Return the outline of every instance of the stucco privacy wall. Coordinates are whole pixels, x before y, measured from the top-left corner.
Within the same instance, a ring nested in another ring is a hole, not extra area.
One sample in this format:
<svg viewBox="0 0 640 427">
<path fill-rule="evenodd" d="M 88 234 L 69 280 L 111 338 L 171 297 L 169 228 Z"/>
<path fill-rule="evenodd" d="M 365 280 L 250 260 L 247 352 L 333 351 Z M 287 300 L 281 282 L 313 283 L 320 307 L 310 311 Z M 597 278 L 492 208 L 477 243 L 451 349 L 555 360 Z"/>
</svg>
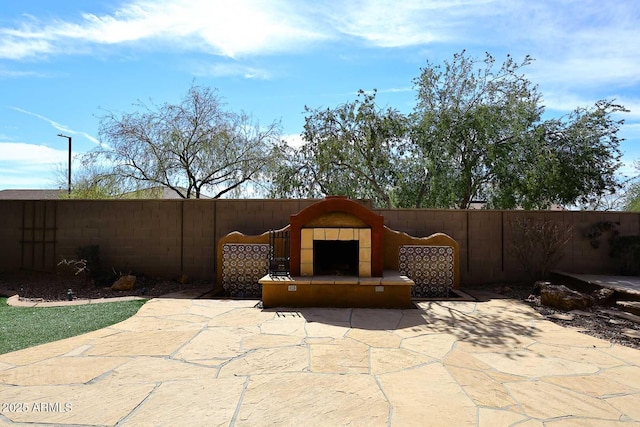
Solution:
<svg viewBox="0 0 640 427">
<path fill-rule="evenodd" d="M 63 258 L 75 258 L 77 247 L 94 244 L 100 245 L 100 254 L 103 267 L 125 273 L 134 272 L 167 277 L 179 277 L 183 272 L 192 278 L 210 279 L 214 277 L 216 243 L 219 238 L 234 230 L 240 230 L 248 234 L 256 234 L 286 225 L 290 215 L 312 204 L 313 200 L 84 200 L 15 201 L 0 200 L 0 236 L 2 240 L 0 247 L 0 272 L 16 270 L 20 268 L 49 271 Z M 25 234 L 37 234 L 35 241 L 24 238 Z M 41 247 L 46 247 L 46 253 L 42 252 Z M 40 235 L 47 232 L 46 239 Z"/>
<path fill-rule="evenodd" d="M 84 200 L 20 201 L 0 200 L 0 272 L 28 268 L 50 271 L 61 258 L 74 258 L 77 247 L 92 244 L 99 244 L 103 267 L 122 271 L 177 278 L 183 272 L 193 278 L 212 280 L 215 276 L 217 240 L 233 230 L 247 234 L 259 234 L 270 229 L 280 229 L 288 224 L 289 216 L 312 204 L 315 200 L 118 200 L 106 201 Z M 573 225 L 575 232 L 565 251 L 565 256 L 558 269 L 575 272 L 616 274 L 618 262 L 608 256 L 608 246 L 605 235 L 600 249 L 594 250 L 581 233 L 599 221 L 620 222 L 618 229 L 622 235 L 640 234 L 640 213 L 602 212 L 552 212 L 400 209 L 396 210 L 376 209 L 375 213 L 383 216 L 386 227 L 420 237 L 442 232 L 454 238 L 460 246 L 460 272 L 462 284 L 515 280 L 523 278 L 522 270 L 509 251 L 512 237 L 509 223 L 517 216 L 545 218 Z"/>
<path fill-rule="evenodd" d="M 462 283 L 477 283 L 518 280 L 525 278 L 521 267 L 510 251 L 513 240 L 510 224 L 518 217 L 529 217 L 535 219 L 547 219 L 574 227 L 572 238 L 565 248 L 564 257 L 556 269 L 570 272 L 600 274 L 616 274 L 619 268 L 618 261 L 609 256 L 608 235 L 603 235 L 600 249 L 594 249 L 583 233 L 596 223 L 605 221 L 618 223 L 617 228 L 621 235 L 640 235 L 640 213 L 630 212 L 556 211 L 519 211 L 394 209 L 396 210 L 375 210 L 384 217 L 386 225 L 414 236 L 426 236 L 436 232 L 443 232 L 454 238 L 460 244 L 460 271 Z"/>
<path fill-rule="evenodd" d="M 13 270 L 20 267 L 21 263 L 21 248 L 23 215 L 23 201 L 0 200 L 0 272 L 4 271 Z"/>
</svg>

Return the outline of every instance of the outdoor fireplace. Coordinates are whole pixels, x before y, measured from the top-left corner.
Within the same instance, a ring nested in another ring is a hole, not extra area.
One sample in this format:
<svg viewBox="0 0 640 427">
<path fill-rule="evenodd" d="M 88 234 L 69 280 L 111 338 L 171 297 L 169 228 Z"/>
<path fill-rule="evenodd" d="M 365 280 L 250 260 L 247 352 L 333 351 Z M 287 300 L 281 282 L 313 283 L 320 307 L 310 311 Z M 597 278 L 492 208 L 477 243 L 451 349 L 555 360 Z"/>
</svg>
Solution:
<svg viewBox="0 0 640 427">
<path fill-rule="evenodd" d="M 415 284 L 412 280 L 391 270 L 383 274 L 384 254 L 383 242 L 384 232 L 383 218 L 364 206 L 345 197 L 328 197 L 290 216 L 289 234 L 290 238 L 290 277 L 276 277 L 268 274 L 258 281 L 262 286 L 262 302 L 265 307 L 288 306 L 380 307 L 397 308 L 407 308 L 411 306 L 411 287 Z"/>
<path fill-rule="evenodd" d="M 457 289 L 459 283 L 457 242 L 445 234 L 437 233 L 427 237 L 416 237 L 384 227 L 383 218 L 364 205 L 344 197 L 328 197 L 290 216 L 290 224 L 281 229 L 269 231 L 257 236 L 248 236 L 238 232 L 227 233 L 218 243 L 218 280 L 229 295 L 240 297 L 261 297 L 263 307 L 291 307 L 312 306 L 410 308 L 412 295 L 418 297 L 447 296 L 449 288 Z"/>
<path fill-rule="evenodd" d="M 333 275 L 363 277 L 383 277 L 383 217 L 374 213 L 360 204 L 345 197 L 327 197 L 326 199 L 290 216 L 291 275 L 303 277 L 325 275 Z"/>
</svg>

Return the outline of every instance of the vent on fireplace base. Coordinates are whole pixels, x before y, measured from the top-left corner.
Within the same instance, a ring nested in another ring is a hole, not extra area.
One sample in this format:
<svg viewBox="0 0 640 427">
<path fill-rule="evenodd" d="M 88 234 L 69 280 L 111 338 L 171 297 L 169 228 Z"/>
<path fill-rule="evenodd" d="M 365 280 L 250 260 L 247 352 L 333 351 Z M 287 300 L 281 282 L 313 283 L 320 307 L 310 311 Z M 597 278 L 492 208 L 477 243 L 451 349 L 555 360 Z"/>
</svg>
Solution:
<svg viewBox="0 0 640 427">
<path fill-rule="evenodd" d="M 356 240 L 348 240 L 344 241 L 336 240 L 314 240 L 313 245 L 313 255 L 314 253 L 313 267 L 314 275 L 329 275 L 352 276 L 358 276 L 359 270 L 359 242 Z"/>
</svg>

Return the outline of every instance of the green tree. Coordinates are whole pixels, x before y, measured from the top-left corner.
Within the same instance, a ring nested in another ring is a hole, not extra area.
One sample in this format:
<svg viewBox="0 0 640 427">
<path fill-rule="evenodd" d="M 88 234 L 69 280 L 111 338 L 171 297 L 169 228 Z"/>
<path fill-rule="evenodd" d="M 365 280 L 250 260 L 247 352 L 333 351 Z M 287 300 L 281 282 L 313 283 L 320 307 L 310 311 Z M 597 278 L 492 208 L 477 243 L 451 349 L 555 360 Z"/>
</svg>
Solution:
<svg viewBox="0 0 640 427">
<path fill-rule="evenodd" d="M 332 109 L 312 109 L 305 107 L 306 114 L 303 137 L 304 144 L 298 149 L 280 146 L 280 156 L 288 161 L 281 164 L 274 178 L 273 195 L 280 197 L 316 197 L 326 195 L 345 195 L 355 198 L 371 198 L 377 206 L 394 207 L 394 190 L 397 180 L 408 128 L 406 118 L 394 109 L 380 109 L 375 102 L 376 92 L 366 93 L 360 90 L 354 102 L 349 102 Z"/>
<path fill-rule="evenodd" d="M 81 199 L 98 199 L 119 198 L 126 191 L 120 179 L 111 173 L 113 171 L 105 165 L 97 163 L 83 156 L 74 160 L 80 160 L 81 166 L 75 170 L 72 176 L 71 193 L 64 192 L 60 198 Z M 62 189 L 66 189 L 68 185 L 68 166 L 65 164 L 57 164 L 54 171 L 56 186 Z"/>
<path fill-rule="evenodd" d="M 540 121 L 544 111 L 537 88 L 522 75 L 522 69 L 533 61 L 528 56 L 518 63 L 509 56 L 500 67 L 496 68 L 495 59 L 487 53 L 483 60 L 471 58 L 463 51 L 441 65 L 428 64 L 414 81 L 417 92 L 417 103 L 413 117 L 414 128 L 411 158 L 422 163 L 413 167 L 418 173 L 414 186 L 404 188 L 405 200 L 414 200 L 414 206 L 468 208 L 472 201 L 479 199 L 496 208 L 544 208 L 554 203 L 569 204 L 589 201 L 619 187 L 615 177 L 620 157 L 618 131 L 623 121 L 613 119 L 615 113 L 626 111 L 623 107 L 607 100 L 599 101 L 591 108 L 578 108 L 572 113 L 559 119 Z"/>
<path fill-rule="evenodd" d="M 531 141 L 527 134 L 535 122 L 539 120 L 541 112 L 539 105 L 540 95 L 535 87 L 518 72 L 532 61 L 528 56 L 519 64 L 509 56 L 499 69 L 495 69 L 495 59 L 488 54 L 481 60 L 468 57 L 464 51 L 453 56 L 453 61 L 438 65 L 428 63 L 414 83 L 417 90 L 417 103 L 414 114 L 415 131 L 414 142 L 415 158 L 423 160 L 423 175 L 419 184 L 429 190 L 421 192 L 422 198 L 415 200 L 415 206 L 468 208 L 471 202 L 477 199 L 495 202 L 492 194 L 503 185 L 502 181 L 505 174 L 512 175 L 515 164 L 507 163 L 523 157 L 531 148 Z"/>
<path fill-rule="evenodd" d="M 577 108 L 570 114 L 559 119 L 547 120 L 537 125 L 532 133 L 534 140 L 533 150 L 523 158 L 523 167 L 520 174 L 507 181 L 503 193 L 513 194 L 518 205 L 528 208 L 549 206 L 549 204 L 595 206 L 606 197 L 615 193 L 622 185 L 616 173 L 621 164 L 619 160 L 621 156 L 619 148 L 620 140 L 616 134 L 624 121 L 612 118 L 617 112 L 627 112 L 622 106 L 606 100 L 596 102 L 591 108 Z"/>
<path fill-rule="evenodd" d="M 400 207 L 468 208 L 473 200 L 480 200 L 494 208 L 548 208 L 551 204 L 572 205 L 594 205 L 621 186 L 616 176 L 620 157 L 618 131 L 624 121 L 616 119 L 618 113 L 627 111 L 624 107 L 608 100 L 599 101 L 592 107 L 580 107 L 564 117 L 543 120 L 544 109 L 538 88 L 525 77 L 521 70 L 533 61 L 528 55 L 519 63 L 509 56 L 499 67 L 489 53 L 482 59 L 471 58 L 463 51 L 441 65 L 428 62 L 414 82 L 418 100 L 413 113 L 408 117 L 391 108 L 379 109 L 375 102 L 376 93 L 370 94 L 360 91 L 356 100 L 331 109 L 305 109 L 304 145 L 299 149 L 281 146 L 279 150 L 281 157 L 289 160 L 278 167 L 273 182 L 272 195 L 315 197 L 328 194 L 339 194 L 372 199 L 378 207 Z"/>
<path fill-rule="evenodd" d="M 624 209 L 628 211 L 640 211 L 640 183 L 634 183 L 628 191 L 627 202 Z"/>
<path fill-rule="evenodd" d="M 87 159 L 89 163 L 110 165 L 111 169 L 108 174 L 99 174 L 102 179 L 108 175 L 128 189 L 138 189 L 145 186 L 164 186 L 172 189 L 183 198 L 199 198 L 205 190 L 217 198 L 230 194 L 249 182 L 256 184 L 262 179 L 267 167 L 272 164 L 273 148 L 279 139 L 280 127 L 275 121 L 264 129 L 247 114 L 226 111 L 222 102 L 215 91 L 206 87 L 192 86 L 180 103 L 148 106 L 142 103 L 136 104 L 140 111 L 120 115 L 110 112 L 101 118 L 99 132 L 101 145 L 91 152 Z"/>
<path fill-rule="evenodd" d="M 629 183 L 624 195 L 624 209 L 628 211 L 640 211 L 640 175 L 636 175 Z M 640 160 L 635 163 L 636 169 L 640 174 Z"/>
</svg>

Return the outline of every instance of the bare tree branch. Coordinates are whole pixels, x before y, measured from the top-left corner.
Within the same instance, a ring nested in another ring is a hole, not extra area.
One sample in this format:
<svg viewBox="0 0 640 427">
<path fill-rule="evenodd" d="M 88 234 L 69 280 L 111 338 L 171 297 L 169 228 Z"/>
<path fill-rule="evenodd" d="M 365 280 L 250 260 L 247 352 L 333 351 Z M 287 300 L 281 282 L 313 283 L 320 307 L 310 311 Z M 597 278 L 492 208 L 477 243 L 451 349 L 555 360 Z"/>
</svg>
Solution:
<svg viewBox="0 0 640 427">
<path fill-rule="evenodd" d="M 207 190 L 220 197 L 238 188 L 272 165 L 273 149 L 279 138 L 280 126 L 276 121 L 263 129 L 246 114 L 226 111 L 222 102 L 215 91 L 205 87 L 192 86 L 179 104 L 146 105 L 138 102 L 139 111 L 117 115 L 110 111 L 101 119 L 99 134 L 103 144 L 92 153 L 94 162 L 107 161 L 114 165 L 114 173 L 134 187 L 146 184 L 158 185 L 170 188 L 182 197 L 200 196 L 202 190 Z"/>
</svg>

